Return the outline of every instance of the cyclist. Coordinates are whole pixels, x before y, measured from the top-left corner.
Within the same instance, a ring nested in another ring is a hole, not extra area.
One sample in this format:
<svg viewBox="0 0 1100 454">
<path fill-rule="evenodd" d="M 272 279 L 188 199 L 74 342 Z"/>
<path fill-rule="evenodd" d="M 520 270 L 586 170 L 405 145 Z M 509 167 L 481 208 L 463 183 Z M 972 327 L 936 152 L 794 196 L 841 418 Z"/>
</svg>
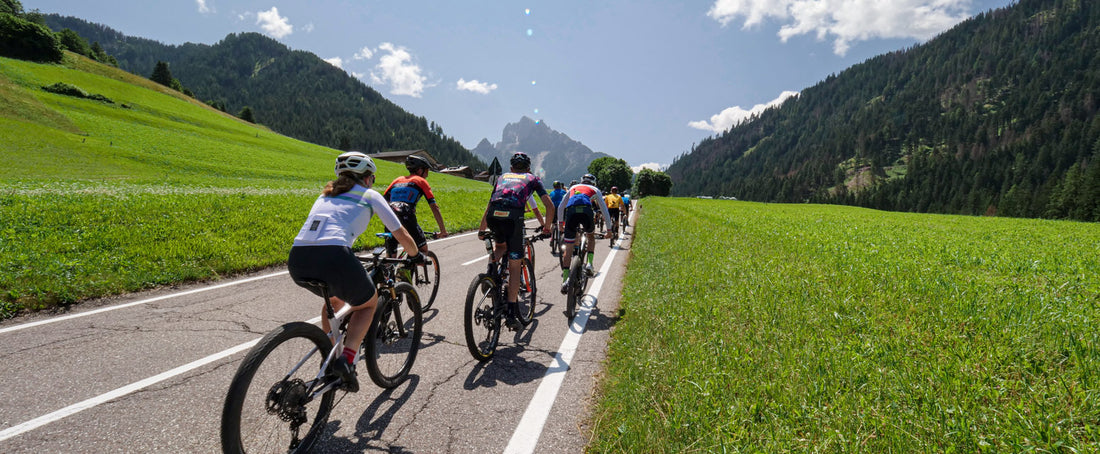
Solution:
<svg viewBox="0 0 1100 454">
<path fill-rule="evenodd" d="M 549 193 L 550 198 L 554 205 L 555 211 L 562 201 L 565 195 L 566 191 L 562 182 L 558 181 L 554 181 L 553 186 L 554 190 Z"/>
<path fill-rule="evenodd" d="M 428 202 L 439 228 L 438 238 L 442 238 L 448 235 L 438 206 L 426 178 L 433 168 L 432 164 L 425 158 L 415 155 L 411 155 L 406 158 L 405 165 L 409 172 L 408 176 L 396 177 L 382 194 L 414 241 L 421 252 L 428 252 L 427 240 L 418 223 L 416 209 L 418 201 L 423 197 Z M 396 253 L 396 242 L 387 241 L 387 252 L 392 258 Z M 387 227 L 385 231 L 390 231 Z"/>
<path fill-rule="evenodd" d="M 542 224 L 543 233 L 549 235 L 550 223 L 554 222 L 554 214 L 548 209 L 553 205 L 539 178 L 530 173 L 530 157 L 522 152 L 517 152 L 510 159 L 511 171 L 500 176 L 497 182 L 481 222 L 478 238 L 483 239 L 491 232 L 496 243 L 492 260 L 499 259 L 506 251 L 508 255 L 508 271 L 510 276 L 520 276 L 521 260 L 524 256 L 523 230 L 525 205 L 532 193 L 538 194 L 547 210 L 547 222 Z M 518 287 L 520 278 L 508 279 L 506 325 L 513 330 L 518 330 L 522 325 L 518 318 Z"/>
<path fill-rule="evenodd" d="M 615 185 L 610 188 L 611 193 L 604 196 L 605 203 L 607 207 L 610 217 L 608 218 L 609 224 L 608 230 L 617 232 L 620 213 L 620 210 L 623 204 L 623 199 L 618 193 L 618 189 Z"/>
<path fill-rule="evenodd" d="M 377 215 L 384 225 L 394 231 L 394 236 L 405 248 L 414 262 L 423 261 L 412 238 L 381 195 L 369 187 L 374 184 L 376 167 L 371 158 L 361 152 L 346 152 L 337 157 L 335 167 L 337 179 L 328 183 L 313 205 L 308 217 L 294 240 L 288 259 L 288 271 L 294 282 L 320 295 L 320 291 L 303 284 L 310 279 L 324 281 L 329 288 L 330 300 L 334 309 L 339 310 L 346 302 L 353 306 L 344 343 L 342 361 L 335 361 L 331 368 L 342 379 L 346 390 L 354 393 L 359 389 L 353 363 L 358 348 L 362 343 L 373 317 L 378 298 L 374 284 L 352 249 L 355 239 L 366 230 L 373 215 Z M 327 332 L 331 331 L 327 318 L 322 310 L 322 327 Z"/>
<path fill-rule="evenodd" d="M 631 208 L 631 203 L 629 194 L 625 193 L 622 194 L 623 208 L 623 214 L 622 212 L 623 219 L 623 223 L 624 227 L 629 227 L 629 219 Z"/>
<path fill-rule="evenodd" d="M 595 245 L 594 236 L 595 225 L 592 204 L 596 202 L 606 220 L 609 216 L 608 212 L 602 193 L 595 187 L 596 179 L 592 174 L 585 174 L 582 179 L 582 183 L 571 186 L 566 193 L 565 200 L 558 208 L 557 216 L 565 218 L 564 239 L 565 246 L 563 258 L 561 262 L 563 281 L 561 289 L 562 294 L 567 293 L 570 282 L 569 267 L 573 251 L 572 245 L 576 240 L 577 230 L 583 227 L 588 243 L 585 272 L 591 276 Z"/>
</svg>

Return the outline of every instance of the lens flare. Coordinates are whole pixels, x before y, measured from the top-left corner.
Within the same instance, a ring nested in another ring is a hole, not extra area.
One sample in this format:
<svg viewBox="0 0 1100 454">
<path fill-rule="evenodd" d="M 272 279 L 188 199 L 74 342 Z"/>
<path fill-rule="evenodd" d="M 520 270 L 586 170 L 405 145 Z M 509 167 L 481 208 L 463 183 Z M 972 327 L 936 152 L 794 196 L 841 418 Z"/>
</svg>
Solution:
<svg viewBox="0 0 1100 454">
<path fill-rule="evenodd" d="M 526 9 L 525 10 L 525 15 L 529 15 L 528 16 L 531 14 L 531 10 L 528 8 Z"/>
<path fill-rule="evenodd" d="M 534 80 L 532 80 L 531 83 L 532 86 L 534 86 L 538 83 Z"/>
<path fill-rule="evenodd" d="M 538 114 L 539 113 L 539 109 L 537 108 L 535 108 L 534 111 L 535 114 Z"/>
<path fill-rule="evenodd" d="M 533 29 L 528 29 L 527 28 L 526 33 L 528 37 L 533 36 Z"/>
</svg>

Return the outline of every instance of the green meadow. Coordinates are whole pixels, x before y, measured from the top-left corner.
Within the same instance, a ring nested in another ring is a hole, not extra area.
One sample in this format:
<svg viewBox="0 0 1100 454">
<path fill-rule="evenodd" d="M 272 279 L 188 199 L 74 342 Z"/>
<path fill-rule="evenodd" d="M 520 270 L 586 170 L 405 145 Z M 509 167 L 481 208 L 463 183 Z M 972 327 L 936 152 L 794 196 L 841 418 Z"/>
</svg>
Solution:
<svg viewBox="0 0 1100 454">
<path fill-rule="evenodd" d="M 1100 451 L 1100 227 L 1087 223 L 893 213 L 838 206 L 764 204 L 711 200 L 649 198 L 644 201 L 624 285 L 620 319 L 612 336 L 609 358 L 593 418 L 592 452 L 1089 452 Z"/>
<path fill-rule="evenodd" d="M 284 263 L 292 240 L 322 187 L 331 179 L 333 160 L 339 151 L 291 139 L 223 113 L 152 82 L 69 53 L 62 65 L 46 65 L 0 58 L 0 268 L 0 320 L 21 310 L 48 308 L 92 298 L 180 282 L 213 279 Z M 489 192 L 487 184 L 439 174 L 429 176 L 450 232 L 476 228 Z M 61 81 L 113 101 L 107 102 L 52 93 L 41 89 Z M 380 161 L 376 188 L 381 191 L 393 178 L 407 173 L 402 165 Z M 425 203 L 419 216 L 426 231 L 438 230 Z M 374 235 L 362 235 L 358 248 L 378 244 Z M 380 223 L 374 222 L 371 231 L 381 231 Z"/>
</svg>

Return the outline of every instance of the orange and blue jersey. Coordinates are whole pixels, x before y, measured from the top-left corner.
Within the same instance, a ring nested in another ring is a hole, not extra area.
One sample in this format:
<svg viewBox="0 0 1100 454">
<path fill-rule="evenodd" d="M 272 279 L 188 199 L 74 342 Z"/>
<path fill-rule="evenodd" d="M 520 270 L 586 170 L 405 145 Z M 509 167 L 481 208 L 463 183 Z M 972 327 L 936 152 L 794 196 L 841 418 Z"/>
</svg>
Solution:
<svg viewBox="0 0 1100 454">
<path fill-rule="evenodd" d="M 383 194 L 390 203 L 406 203 L 413 206 L 417 204 L 421 197 L 425 198 L 429 204 L 436 204 L 435 200 L 429 184 L 423 177 L 412 175 L 395 178 Z"/>
</svg>

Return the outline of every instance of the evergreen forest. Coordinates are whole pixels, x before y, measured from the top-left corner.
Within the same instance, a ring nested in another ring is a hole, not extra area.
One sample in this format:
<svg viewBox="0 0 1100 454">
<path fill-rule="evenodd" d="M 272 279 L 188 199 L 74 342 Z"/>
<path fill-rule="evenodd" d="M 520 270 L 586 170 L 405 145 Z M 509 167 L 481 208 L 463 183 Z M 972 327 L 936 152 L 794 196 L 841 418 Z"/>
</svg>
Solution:
<svg viewBox="0 0 1100 454">
<path fill-rule="evenodd" d="M 445 134 L 441 126 L 406 111 L 360 81 L 309 52 L 292 50 L 277 41 L 257 33 L 230 34 L 214 45 L 197 44 L 167 45 L 148 39 L 127 36 L 104 25 L 90 23 L 78 18 L 50 14 L 45 16 L 46 24 L 53 30 L 71 29 L 90 42 L 98 42 L 106 52 L 115 58 L 120 69 L 149 78 L 161 62 L 167 63 L 172 76 L 196 98 L 223 111 L 236 115 L 247 110 L 254 120 L 282 134 L 309 142 L 342 150 L 357 150 L 371 153 L 383 151 L 426 149 L 441 163 L 452 166 L 465 165 L 477 170 L 485 169 L 486 165 L 455 140 Z"/>
<path fill-rule="evenodd" d="M 1100 221 L 1100 33 L 1100 2 L 1073 0 L 1021 0 L 1011 6 L 979 14 L 924 44 L 871 58 L 802 91 L 800 95 L 739 124 L 722 134 L 707 138 L 676 159 L 669 169 L 675 196 L 729 196 L 756 201 L 846 204 L 896 211 L 1068 219 Z"/>
</svg>

